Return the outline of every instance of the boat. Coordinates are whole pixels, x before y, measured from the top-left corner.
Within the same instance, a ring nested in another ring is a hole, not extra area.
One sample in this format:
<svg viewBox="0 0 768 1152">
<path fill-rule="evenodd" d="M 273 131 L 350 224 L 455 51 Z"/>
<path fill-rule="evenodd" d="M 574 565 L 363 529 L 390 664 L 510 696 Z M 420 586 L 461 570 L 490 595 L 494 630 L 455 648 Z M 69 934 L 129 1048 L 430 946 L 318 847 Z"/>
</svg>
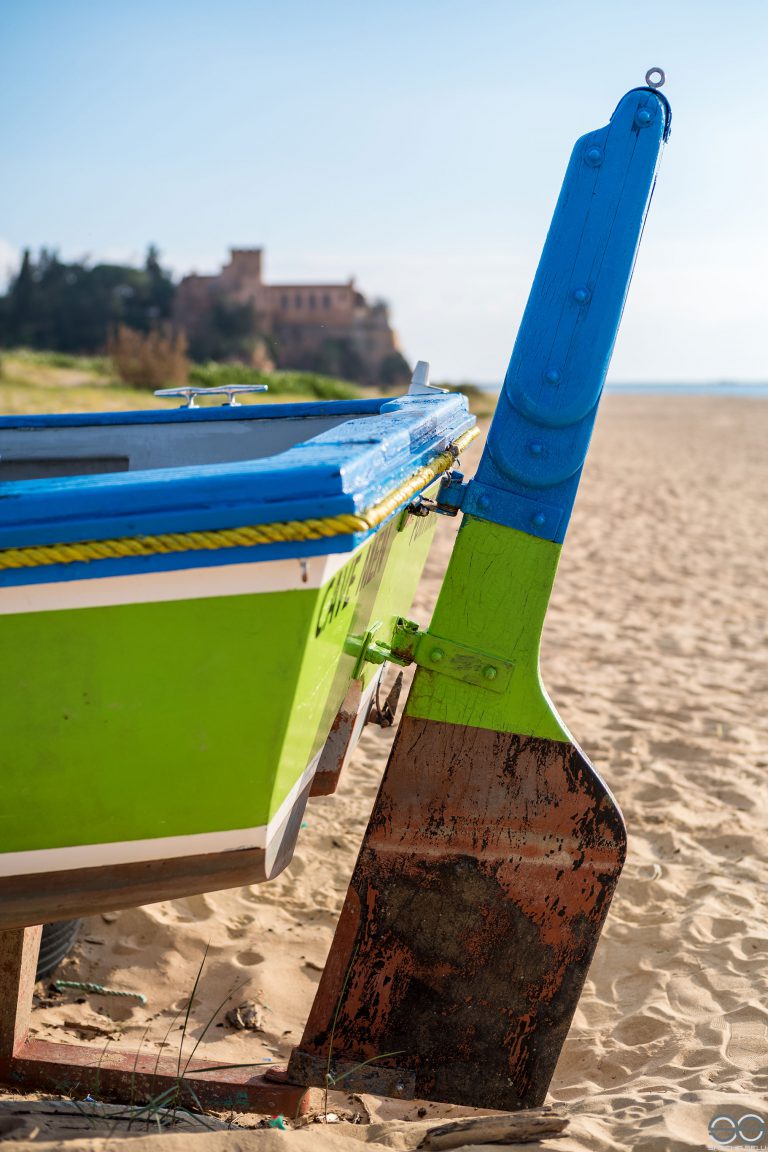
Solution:
<svg viewBox="0 0 768 1152">
<path fill-rule="evenodd" d="M 177 1061 L 67 1050 L 29 1038 L 26 1010 L 39 932 L 39 921 L 269 878 L 289 859 L 313 779 L 328 792 L 364 719 L 384 662 L 417 666 L 304 1033 L 285 1070 L 265 1075 L 197 1063 L 192 1103 L 285 1112 L 306 1107 L 306 1085 L 512 1111 L 542 1105 L 624 863 L 627 830 L 611 791 L 570 734 L 544 688 L 538 667 L 541 632 L 671 119 L 658 68 L 620 101 L 608 124 L 576 141 L 476 475 L 467 481 L 453 464 L 475 429 L 463 396 L 430 392 L 423 365 L 406 398 L 284 408 L 191 410 L 127 415 L 0 420 L 0 466 L 10 470 L 0 506 L 0 587 L 5 765 L 0 850 L 0 928 L 0 968 L 18 1008 L 0 1015 L 0 1079 L 13 1084 L 70 1083 L 134 1100 L 136 1087 L 181 1094 Z M 406 617 L 438 513 L 463 516 L 432 617 L 426 627 Z"/>
<path fill-rule="evenodd" d="M 183 403 L 170 410 L 0 418 L 0 725 L 3 736 L 3 802 L 0 829 L 0 892 L 6 925 L 34 894 L 41 922 L 205 889 L 270 880 L 290 861 L 309 793 L 330 791 L 367 718 L 383 667 L 361 659 L 361 638 L 390 633 L 395 619 L 408 611 L 429 549 L 436 517 L 415 514 L 476 432 L 465 397 L 429 387 L 427 365 L 420 365 L 410 394 L 398 398 L 283 404 L 238 402 L 246 388 L 169 390 Z"/>
</svg>

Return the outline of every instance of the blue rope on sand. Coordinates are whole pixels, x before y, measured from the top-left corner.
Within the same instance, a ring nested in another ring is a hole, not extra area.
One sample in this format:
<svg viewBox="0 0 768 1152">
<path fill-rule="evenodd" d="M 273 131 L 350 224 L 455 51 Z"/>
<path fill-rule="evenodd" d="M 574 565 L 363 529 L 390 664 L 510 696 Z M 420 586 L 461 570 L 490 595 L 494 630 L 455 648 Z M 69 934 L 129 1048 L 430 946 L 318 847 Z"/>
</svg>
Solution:
<svg viewBox="0 0 768 1152">
<path fill-rule="evenodd" d="M 58 992 L 67 989 L 79 990 L 103 995 L 134 999 L 143 1005 L 148 1001 L 143 993 L 115 989 L 106 987 L 97 983 L 57 980 L 52 983 Z"/>
</svg>

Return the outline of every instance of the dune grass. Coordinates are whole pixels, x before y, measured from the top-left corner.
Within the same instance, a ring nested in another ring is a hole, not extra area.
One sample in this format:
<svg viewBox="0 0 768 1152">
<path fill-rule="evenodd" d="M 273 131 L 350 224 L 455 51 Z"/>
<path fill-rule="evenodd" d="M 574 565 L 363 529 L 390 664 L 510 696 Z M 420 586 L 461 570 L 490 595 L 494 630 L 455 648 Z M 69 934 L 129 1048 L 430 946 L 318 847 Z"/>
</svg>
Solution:
<svg viewBox="0 0 768 1152">
<path fill-rule="evenodd" d="M 0 350 L 0 415 L 9 415 L 162 409 L 174 405 L 175 401 L 155 398 L 152 391 L 128 386 L 117 378 L 109 356 L 76 356 L 67 353 L 19 349 Z M 339 400 L 366 397 L 401 395 L 406 389 L 392 386 L 380 388 L 362 388 L 352 383 L 310 372 L 278 371 L 266 374 L 245 365 L 211 362 L 190 365 L 189 383 L 199 387 L 213 387 L 225 384 L 268 384 L 269 392 L 242 395 L 242 404 L 281 403 L 320 400 Z M 491 415 L 495 404 L 496 396 L 470 384 L 444 386 L 468 396 L 471 411 L 479 417 Z"/>
<path fill-rule="evenodd" d="M 0 414 L 10 415 L 167 408 L 176 402 L 156 398 L 151 391 L 128 386 L 117 380 L 109 357 L 89 357 L 25 349 L 0 350 Z M 191 366 L 189 383 L 203 388 L 231 383 L 268 383 L 269 392 L 243 395 L 241 403 L 295 402 L 322 399 L 345 399 L 359 397 L 364 393 L 354 384 L 311 373 L 299 372 L 277 372 L 264 375 L 243 365 L 212 364 Z"/>
</svg>

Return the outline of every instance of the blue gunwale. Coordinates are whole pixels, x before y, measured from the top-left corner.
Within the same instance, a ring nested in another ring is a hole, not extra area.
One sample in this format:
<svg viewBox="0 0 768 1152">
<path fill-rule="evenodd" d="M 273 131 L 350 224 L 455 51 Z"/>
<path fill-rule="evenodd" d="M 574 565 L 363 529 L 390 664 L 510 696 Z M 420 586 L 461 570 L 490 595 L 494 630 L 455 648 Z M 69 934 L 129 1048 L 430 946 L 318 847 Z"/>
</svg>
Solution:
<svg viewBox="0 0 768 1152">
<path fill-rule="evenodd" d="M 253 419 L 260 420 L 294 417 L 322 416 L 332 411 L 360 416 L 380 412 L 385 401 L 380 398 L 273 404 L 250 404 L 209 406 L 143 410 L 75 413 L 10 415 L 0 416 L 0 429 L 38 429 L 56 427 L 106 426 L 111 425 L 184 423 Z"/>
<path fill-rule="evenodd" d="M 317 415 L 350 415 L 349 420 L 278 455 L 252 461 L 16 482 L 0 485 L 0 548 L 7 548 L 221 528 L 361 512 L 385 496 L 475 424 L 463 396 L 442 394 L 384 399 L 143 412 L 0 418 L 0 428 L 37 428 L 246 419 L 265 420 Z M 5 571 L 0 576 L 0 586 L 36 582 L 281 558 L 351 550 L 370 533 L 355 533 L 326 540 L 115 560 Z"/>
</svg>

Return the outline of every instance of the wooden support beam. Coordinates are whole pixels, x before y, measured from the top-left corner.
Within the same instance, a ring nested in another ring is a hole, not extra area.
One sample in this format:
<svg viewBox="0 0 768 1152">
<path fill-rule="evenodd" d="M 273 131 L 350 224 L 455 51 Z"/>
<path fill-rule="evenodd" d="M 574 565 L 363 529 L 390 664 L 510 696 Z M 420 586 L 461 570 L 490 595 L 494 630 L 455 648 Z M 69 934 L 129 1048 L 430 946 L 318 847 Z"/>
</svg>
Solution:
<svg viewBox="0 0 768 1152">
<path fill-rule="evenodd" d="M 5 1066 L 23 1046 L 27 1040 L 42 928 L 41 924 L 0 933 L 0 1066 Z"/>
<path fill-rule="evenodd" d="M 271 1067 L 263 1074 L 258 1065 L 227 1067 L 212 1061 L 195 1059 L 186 1064 L 173 1057 L 137 1052 L 122 1052 L 29 1039 L 29 1027 L 41 928 L 37 926 L 0 933 L 0 1083 L 13 1089 L 65 1094 L 81 1099 L 89 1094 L 97 1098 L 140 1105 L 170 1091 L 163 1106 L 177 1105 L 193 1110 L 201 1106 L 222 1111 L 249 1111 L 272 1115 L 280 1113 L 292 1117 L 306 1113 L 310 1102 L 307 1088 L 287 1083 L 285 1071 Z"/>
</svg>

